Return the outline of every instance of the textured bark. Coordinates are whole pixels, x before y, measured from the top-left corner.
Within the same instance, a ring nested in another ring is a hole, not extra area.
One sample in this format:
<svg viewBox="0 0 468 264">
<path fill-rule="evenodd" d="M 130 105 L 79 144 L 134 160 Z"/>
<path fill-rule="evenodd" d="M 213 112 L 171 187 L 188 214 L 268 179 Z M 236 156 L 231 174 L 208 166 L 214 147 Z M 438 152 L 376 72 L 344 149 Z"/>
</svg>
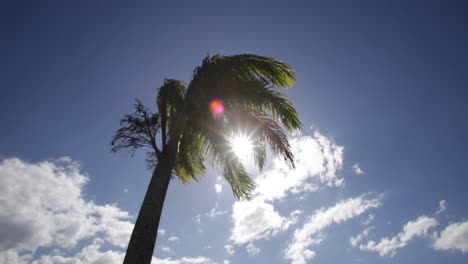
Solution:
<svg viewBox="0 0 468 264">
<path fill-rule="evenodd" d="M 158 228 L 165 199 L 171 176 L 171 172 L 174 166 L 174 159 L 166 158 L 160 160 L 155 168 L 142 205 L 131 236 L 124 261 L 124 264 L 150 264 L 156 241 Z"/>
</svg>

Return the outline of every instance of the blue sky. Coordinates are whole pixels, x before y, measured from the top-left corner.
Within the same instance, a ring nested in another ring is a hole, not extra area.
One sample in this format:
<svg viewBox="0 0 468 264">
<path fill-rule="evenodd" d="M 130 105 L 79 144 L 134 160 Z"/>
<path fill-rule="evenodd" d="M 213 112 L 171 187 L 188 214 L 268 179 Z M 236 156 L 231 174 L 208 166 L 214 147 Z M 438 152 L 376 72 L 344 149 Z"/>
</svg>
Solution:
<svg viewBox="0 0 468 264">
<path fill-rule="evenodd" d="M 145 169 L 144 150 L 131 159 L 128 154 L 110 154 L 110 140 L 123 114 L 131 112 L 135 97 L 154 108 L 155 92 L 166 77 L 189 82 L 193 70 L 207 54 L 229 54 L 252 53 L 275 57 L 292 65 L 298 73 L 298 85 L 286 92 L 297 108 L 305 128 L 302 134 L 290 136 L 299 163 L 296 171 L 287 170 L 272 155 L 268 166 L 261 172 L 254 172 L 258 186 L 252 201 L 235 201 L 227 183 L 212 169 L 201 182 L 183 185 L 173 180 L 170 186 L 161 222 L 154 263 L 417 263 L 465 263 L 468 259 L 468 226 L 466 161 L 468 157 L 467 93 L 468 39 L 466 33 L 468 6 L 462 1 L 155 1 L 134 3 L 119 1 L 12 1 L 2 3 L 1 46 L 2 67 L 0 106 L 0 263 L 119 263 L 151 173 Z"/>
</svg>

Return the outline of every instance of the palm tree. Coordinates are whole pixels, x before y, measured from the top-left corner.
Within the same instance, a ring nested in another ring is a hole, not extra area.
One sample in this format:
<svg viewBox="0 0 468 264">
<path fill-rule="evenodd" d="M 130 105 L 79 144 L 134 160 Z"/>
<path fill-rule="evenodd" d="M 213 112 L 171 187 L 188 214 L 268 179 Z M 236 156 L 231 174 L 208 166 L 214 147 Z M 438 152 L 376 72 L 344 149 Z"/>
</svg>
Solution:
<svg viewBox="0 0 468 264">
<path fill-rule="evenodd" d="M 195 68 L 193 78 L 187 88 L 182 82 L 175 80 L 165 80 L 163 86 L 159 88 L 156 102 L 159 113 L 153 113 L 138 101 L 135 105 L 135 113 L 125 116 L 121 121 L 121 127 L 116 133 L 112 141 L 113 152 L 129 148 L 132 152 L 141 147 L 149 147 L 148 164 L 154 170 L 128 246 L 124 263 L 150 263 L 154 248 L 161 214 L 168 186 L 172 176 L 184 183 L 194 180 L 198 181 L 205 173 L 205 157 L 209 157 L 214 165 L 230 184 L 235 197 L 239 199 L 248 198 L 254 188 L 254 182 L 241 161 L 232 151 L 231 140 L 234 135 L 248 131 L 249 137 L 253 145 L 252 156 L 259 169 L 263 168 L 266 160 L 267 146 L 282 157 L 293 168 L 294 160 L 288 140 L 283 128 L 290 132 L 300 130 L 302 126 L 297 113 L 290 101 L 275 89 L 292 87 L 296 80 L 295 72 L 290 66 L 273 58 L 249 54 L 231 56 L 215 55 L 204 59 L 201 65 Z"/>
</svg>

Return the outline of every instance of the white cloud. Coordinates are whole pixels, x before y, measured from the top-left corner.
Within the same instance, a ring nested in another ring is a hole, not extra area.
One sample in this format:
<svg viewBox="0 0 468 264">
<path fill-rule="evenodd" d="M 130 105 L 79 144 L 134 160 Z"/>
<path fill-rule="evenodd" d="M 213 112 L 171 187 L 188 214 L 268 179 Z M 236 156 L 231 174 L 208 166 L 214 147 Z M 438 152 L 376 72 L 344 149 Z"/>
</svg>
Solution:
<svg viewBox="0 0 468 264">
<path fill-rule="evenodd" d="M 254 192 L 257 196 L 261 196 L 265 200 L 270 201 L 283 198 L 287 196 L 288 192 L 297 193 L 305 191 L 311 192 L 316 191 L 319 184 L 324 184 L 330 186 L 341 186 L 343 182 L 342 178 L 338 177 L 336 173 L 343 166 L 343 152 L 344 148 L 335 144 L 328 138 L 322 135 L 318 131 L 311 136 L 302 136 L 293 138 L 290 142 L 294 154 L 296 169 L 289 168 L 280 158 L 275 158 L 271 169 L 259 176 L 256 181 L 257 187 Z"/>
<path fill-rule="evenodd" d="M 70 162 L 65 158 L 56 162 L 65 164 L 65 166 L 56 165 L 52 162 L 44 162 L 37 164 L 29 164 L 17 159 L 7 159 L 0 162 L 0 208 L 0 222 L 3 228 L 0 238 L 0 249 L 4 250 L 14 248 L 18 248 L 28 251 L 35 251 L 40 245 L 50 245 L 55 241 L 63 242 L 64 247 L 74 246 L 78 240 L 90 235 L 93 219 L 88 216 L 89 206 L 81 198 L 81 190 L 87 181 L 86 177 L 79 174 L 77 169 L 78 165 Z"/>
<path fill-rule="evenodd" d="M 232 245 L 228 244 L 226 246 L 225 244 L 225 249 L 227 254 L 229 255 L 233 255 L 235 252 L 234 247 Z"/>
<path fill-rule="evenodd" d="M 447 226 L 436 239 L 434 243 L 434 248 L 437 250 L 458 250 L 464 253 L 468 253 L 468 220 L 463 222 L 453 223 Z"/>
<path fill-rule="evenodd" d="M 201 215 L 199 214 L 197 214 L 193 219 L 197 224 L 201 224 Z"/>
<path fill-rule="evenodd" d="M 378 252 L 382 256 L 388 255 L 393 256 L 396 254 L 397 250 L 406 246 L 409 241 L 417 237 L 426 236 L 429 230 L 437 226 L 438 222 L 435 218 L 431 218 L 427 216 L 423 215 L 416 219 L 405 224 L 402 231 L 396 235 L 390 238 L 385 237 L 381 239 L 378 243 L 372 240 L 367 242 L 367 244 L 361 244 L 360 247 L 361 250 Z"/>
<path fill-rule="evenodd" d="M 0 249 L 0 263 L 7 264 L 16 264 L 31 263 L 32 255 L 31 253 L 24 252 L 20 254 L 17 250 L 13 249 L 8 249 L 10 250 L 5 250 L 1 251 Z"/>
<path fill-rule="evenodd" d="M 221 193 L 223 188 L 221 184 L 216 183 L 214 186 L 215 188 L 216 193 Z"/>
<path fill-rule="evenodd" d="M 170 236 L 167 240 L 170 242 L 179 242 L 180 241 L 179 237 L 175 236 Z"/>
<path fill-rule="evenodd" d="M 338 224 L 356 217 L 371 209 L 381 206 L 380 197 L 371 199 L 367 198 L 367 195 L 362 195 L 356 198 L 352 198 L 342 201 L 331 207 L 326 209 L 322 208 L 316 211 L 303 226 L 302 228 L 295 230 L 292 240 L 285 251 L 285 258 L 290 259 L 292 264 L 305 264 L 310 259 L 314 258 L 316 254 L 312 250 L 308 249 L 309 245 L 320 243 L 322 240 L 320 231 L 333 224 Z"/>
<path fill-rule="evenodd" d="M 370 231 L 375 228 L 372 226 L 367 228 L 357 235 L 353 237 L 350 238 L 350 242 L 353 247 L 356 247 L 362 240 L 368 236 Z"/>
<path fill-rule="evenodd" d="M 213 219 L 219 216 L 226 214 L 229 211 L 223 211 L 215 209 L 217 208 L 212 208 L 212 209 L 209 213 L 205 214 L 212 219 Z"/>
<path fill-rule="evenodd" d="M 260 251 L 260 249 L 256 247 L 251 243 L 249 243 L 246 248 L 248 254 L 254 256 L 252 255 L 257 255 Z"/>
<path fill-rule="evenodd" d="M 437 212 L 435 213 L 438 214 L 439 214 L 446 211 L 447 209 L 447 202 L 445 200 L 441 200 L 439 203 L 439 208 Z"/>
<path fill-rule="evenodd" d="M 375 219 L 375 215 L 373 214 L 369 214 L 367 219 L 362 222 L 363 225 L 368 225 Z"/>
<path fill-rule="evenodd" d="M 343 147 L 335 144 L 328 138 L 316 132 L 310 136 L 300 136 L 293 138 L 290 142 L 295 157 L 296 165 L 295 169 L 289 168 L 281 158 L 275 158 L 272 163 L 271 168 L 256 178 L 256 190 L 255 188 L 252 200 L 236 201 L 233 206 L 232 219 L 233 225 L 230 238 L 235 244 L 249 243 L 261 239 L 267 239 L 275 235 L 279 232 L 287 230 L 292 224 L 296 223 L 300 211 L 294 211 L 288 216 L 284 216 L 277 212 L 274 206 L 274 201 L 285 198 L 290 194 L 302 194 L 316 191 L 321 186 L 339 186 L 343 185 L 343 179 L 337 176 L 337 172 L 343 165 Z"/>
<path fill-rule="evenodd" d="M 158 231 L 158 237 L 159 235 L 162 236 L 166 235 L 166 233 L 167 233 L 165 229 L 158 229 L 157 233 Z"/>
<path fill-rule="evenodd" d="M 124 249 L 126 247 L 133 225 L 130 221 L 128 212 L 123 211 L 115 205 L 97 205 L 92 201 L 86 200 L 82 193 L 88 178 L 79 172 L 79 164 L 66 157 L 57 160 L 34 163 L 30 163 L 14 158 L 0 160 L 0 227 L 0 264 L 23 264 L 27 263 L 40 264 L 115 264 L 123 262 L 124 252 L 120 250 L 102 250 L 111 246 Z M 160 259 L 153 258 L 152 264 L 182 264 L 215 263 L 204 257 L 194 257 L 196 258 Z M 36 250 L 46 246 L 53 252 L 47 255 Z M 76 252 L 71 255 L 65 255 L 60 252 Z M 160 229 L 158 233 L 163 236 L 166 230 Z"/>
<path fill-rule="evenodd" d="M 217 203 L 216 201 L 215 206 L 210 212 L 205 214 L 205 216 L 210 217 L 208 218 L 213 219 L 219 216 L 224 215 L 228 213 L 228 211 L 223 211 L 218 209 L 219 207 L 218 201 Z"/>
<path fill-rule="evenodd" d="M 228 260 L 223 260 L 223 264 L 230 264 L 230 261 Z"/>
<path fill-rule="evenodd" d="M 101 242 L 98 241 L 88 246 L 84 247 L 82 251 L 71 257 L 67 257 L 59 255 L 47 255 L 41 256 L 41 258 L 31 263 L 33 264 L 105 264 L 119 264 L 123 262 L 124 256 L 123 252 L 109 250 L 105 251 L 101 251 Z M 214 260 L 205 257 L 199 256 L 197 257 L 184 257 L 176 259 L 169 258 L 161 259 L 153 257 L 151 263 L 154 264 L 215 264 Z"/>
<path fill-rule="evenodd" d="M 99 231 L 104 233 L 106 241 L 113 245 L 121 248 L 125 248 L 128 244 L 129 238 L 133 229 L 133 223 L 122 220 L 130 219 L 128 212 L 122 211 L 114 205 L 109 205 L 99 206 L 93 205 L 91 208 L 96 214 L 101 216 L 100 221 L 96 223 L 95 227 L 95 231 Z"/>
<path fill-rule="evenodd" d="M 356 175 L 363 175 L 365 174 L 361 168 L 360 167 L 358 163 L 355 163 L 352 167 Z"/>
<path fill-rule="evenodd" d="M 257 197 L 251 200 L 245 200 L 236 202 L 233 207 L 232 217 L 234 221 L 234 225 L 230 239 L 237 244 L 241 244 L 261 239 L 266 239 L 280 231 L 288 229 L 290 225 L 297 221 L 297 217 L 300 213 L 300 211 L 295 211 L 288 217 L 283 217 L 275 210 L 273 205 L 264 201 L 261 198 Z"/>
<path fill-rule="evenodd" d="M 164 252 L 168 253 L 172 252 L 172 250 L 169 246 L 162 245 L 160 246 L 159 247 L 162 252 Z"/>
<path fill-rule="evenodd" d="M 35 164 L 26 162 L 13 158 L 2 160 L 0 164 L 0 221 L 2 228 L 0 238 L 0 259 L 6 256 L 11 260 L 16 253 L 19 258 L 33 254 L 38 248 L 46 246 L 62 248 L 72 248 L 81 240 L 100 234 L 105 241 L 115 246 L 125 247 L 134 224 L 128 221 L 129 215 L 114 205 L 97 205 L 93 202 L 84 200 L 82 190 L 89 178 L 79 173 L 79 165 L 66 157 L 57 160 L 41 162 Z"/>
<path fill-rule="evenodd" d="M 85 264 L 89 263 L 98 264 L 104 264 L 111 263 L 115 264 L 123 262 L 124 254 L 125 253 L 111 250 L 105 251 L 101 251 L 103 240 L 99 239 L 95 239 L 92 244 L 85 247 L 78 253 L 74 256 L 68 257 L 57 254 L 49 255 L 45 255 L 41 256 L 38 260 L 31 262 L 34 264 Z"/>
<path fill-rule="evenodd" d="M 216 263 L 212 260 L 208 258 L 199 256 L 200 257 L 183 257 L 179 259 L 173 259 L 169 258 L 163 259 L 155 259 L 153 258 L 152 264 L 214 264 Z"/>
</svg>

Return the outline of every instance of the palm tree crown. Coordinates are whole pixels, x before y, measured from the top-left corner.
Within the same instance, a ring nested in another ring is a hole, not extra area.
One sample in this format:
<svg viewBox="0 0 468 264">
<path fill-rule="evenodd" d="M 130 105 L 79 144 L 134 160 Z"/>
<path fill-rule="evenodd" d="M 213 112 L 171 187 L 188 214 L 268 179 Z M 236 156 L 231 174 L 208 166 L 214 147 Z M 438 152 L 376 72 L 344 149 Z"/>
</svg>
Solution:
<svg viewBox="0 0 468 264">
<path fill-rule="evenodd" d="M 254 146 L 253 155 L 256 165 L 262 170 L 266 157 L 266 147 L 269 146 L 294 167 L 294 160 L 287 138 L 280 125 L 282 123 L 287 130 L 292 131 L 301 129 L 301 124 L 296 111 L 289 100 L 282 94 L 273 89 L 278 88 L 288 88 L 295 83 L 296 77 L 292 68 L 288 65 L 271 58 L 248 54 L 246 55 L 227 56 L 217 55 L 203 59 L 202 65 L 196 68 L 187 92 L 185 114 L 187 118 L 187 125 L 181 140 L 182 144 L 179 151 L 177 168 L 181 168 L 178 175 L 184 183 L 191 178 L 196 179 L 206 171 L 203 166 L 205 153 L 209 154 L 213 163 L 221 172 L 231 185 L 234 195 L 238 198 L 247 197 L 254 186 L 251 178 L 238 158 L 230 148 L 229 135 L 247 131 Z M 224 115 L 217 117 L 210 111 L 209 103 L 217 99 L 224 103 Z"/>
<path fill-rule="evenodd" d="M 269 147 L 284 158 L 290 165 L 294 167 L 294 159 L 286 136 L 281 125 L 290 132 L 300 130 L 302 127 L 295 109 L 286 96 L 274 90 L 280 88 L 288 88 L 295 84 L 296 74 L 290 66 L 273 58 L 249 54 L 229 56 L 218 55 L 206 57 L 200 66 L 195 68 L 192 79 L 187 89 L 183 82 L 175 80 L 165 80 L 164 85 L 159 88 L 156 101 L 159 113 L 153 114 L 137 100 L 135 115 L 127 115 L 121 122 L 122 128 L 117 132 L 130 131 L 135 135 L 123 138 L 122 133 L 117 133 L 112 142 L 114 152 L 127 147 L 134 149 L 146 146 L 153 148 L 148 160 L 150 167 L 168 150 L 168 138 L 179 137 L 174 174 L 181 182 L 186 183 L 193 179 L 198 181 L 205 173 L 205 156 L 210 157 L 213 165 L 217 167 L 231 185 L 234 195 L 238 198 L 248 197 L 254 186 L 252 179 L 245 169 L 241 161 L 233 152 L 230 145 L 230 135 L 247 132 L 253 145 L 253 157 L 258 168 L 262 169 L 266 159 L 266 148 Z M 224 109 L 222 116 L 216 116 L 210 110 L 209 104 L 214 100 L 222 102 Z M 178 131 L 174 128 L 176 117 L 184 119 L 183 129 Z M 160 134 L 160 148 L 156 144 L 156 134 Z M 173 131 L 181 133 L 176 135 Z"/>
<path fill-rule="evenodd" d="M 284 129 L 291 132 L 302 129 L 297 112 L 288 98 L 276 90 L 292 87 L 296 81 L 296 75 L 292 67 L 273 58 L 249 54 L 230 56 L 217 55 L 206 57 L 200 66 L 195 68 L 192 79 L 187 87 L 182 81 L 167 79 L 158 91 L 156 101 L 158 113 L 153 113 L 137 101 L 135 105 L 135 113 L 124 117 L 121 121 L 121 126 L 112 140 L 113 152 L 129 148 L 132 152 L 141 147 L 149 147 L 148 163 L 154 170 L 153 175 L 135 226 L 124 263 L 149 263 L 154 247 L 160 217 L 170 177 L 174 176 L 184 183 L 194 180 L 198 181 L 206 172 L 205 157 L 209 157 L 212 163 L 223 175 L 230 184 L 236 198 L 248 198 L 254 188 L 254 182 L 241 161 L 232 150 L 231 139 L 236 134 L 247 133 L 253 146 L 252 157 L 259 170 L 264 166 L 268 147 L 282 157 L 290 166 L 294 168 L 294 158 Z M 150 214 L 158 214 L 155 218 Z"/>
</svg>

